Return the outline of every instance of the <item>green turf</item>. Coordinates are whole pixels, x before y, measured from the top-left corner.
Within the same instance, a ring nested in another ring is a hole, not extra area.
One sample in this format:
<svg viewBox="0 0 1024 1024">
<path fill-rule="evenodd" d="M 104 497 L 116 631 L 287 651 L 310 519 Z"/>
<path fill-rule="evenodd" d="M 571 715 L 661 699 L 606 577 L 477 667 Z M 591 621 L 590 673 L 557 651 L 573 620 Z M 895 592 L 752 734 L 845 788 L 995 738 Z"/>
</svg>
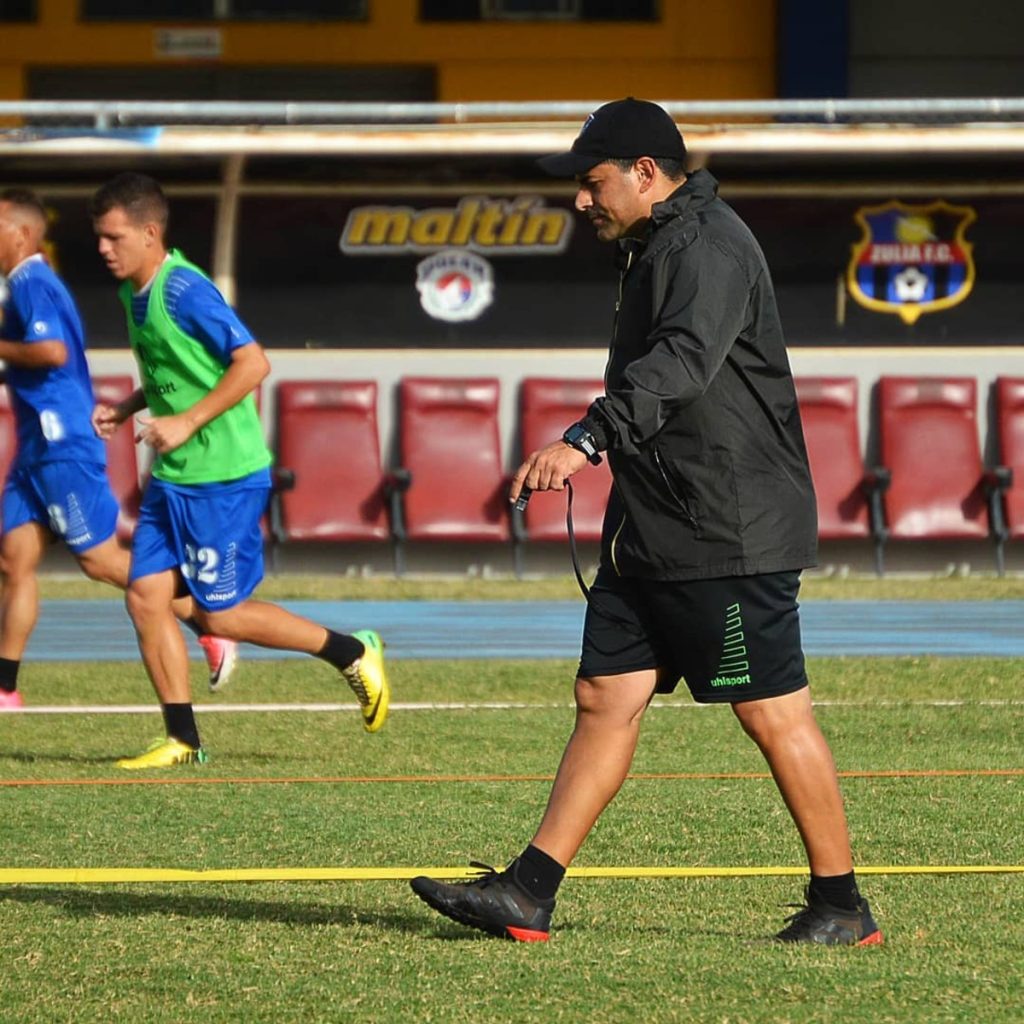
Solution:
<svg viewBox="0 0 1024 1024">
<path fill-rule="evenodd" d="M 306 1022 L 690 1021 L 741 1024 L 869 1019 L 873 1022 L 1017 1022 L 1024 999 L 1024 879 L 1020 876 L 868 876 L 862 881 L 887 935 L 885 947 L 865 950 L 784 948 L 764 942 L 801 894 L 798 879 L 571 880 L 561 893 L 553 938 L 547 946 L 518 946 L 482 937 L 434 916 L 410 894 L 406 882 L 0 886 L 3 952 L 0 998 L 1 1021 Z M 152 777 L 235 779 L 214 785 L 0 787 L 0 866 L 248 867 L 464 865 L 471 857 L 502 863 L 528 839 L 547 795 L 546 780 L 441 782 L 440 775 L 549 775 L 572 726 L 571 662 L 397 662 L 392 667 L 397 701 L 511 701 L 529 705 L 512 710 L 397 710 L 381 734 L 365 735 L 356 711 L 199 714 L 211 763 Z M 1024 712 L 1020 699 L 1021 661 L 918 659 L 816 659 L 811 666 L 820 719 L 843 771 L 1019 768 Z M 581 851 L 578 865 L 799 865 L 801 850 L 772 782 L 762 778 L 649 779 L 631 778 Z M 861 865 L 1013 863 L 1020 860 L 1021 777 L 965 776 L 844 779 L 857 860 Z M 160 726 L 157 715 L 13 715 L 0 717 L 0 779 L 122 780 L 111 758 L 140 750 Z M 696 708 L 680 696 L 659 700 L 646 719 L 634 773 L 761 772 L 764 766 L 725 708 Z M 150 700 L 141 671 L 132 663 L 75 665 L 30 663 L 23 670 L 25 696 L 33 703 L 141 703 Z M 316 661 L 248 662 L 229 692 L 214 697 L 197 690 L 198 704 L 345 699 L 334 673 Z M 365 775 L 420 778 L 416 781 L 360 782 Z"/>
</svg>

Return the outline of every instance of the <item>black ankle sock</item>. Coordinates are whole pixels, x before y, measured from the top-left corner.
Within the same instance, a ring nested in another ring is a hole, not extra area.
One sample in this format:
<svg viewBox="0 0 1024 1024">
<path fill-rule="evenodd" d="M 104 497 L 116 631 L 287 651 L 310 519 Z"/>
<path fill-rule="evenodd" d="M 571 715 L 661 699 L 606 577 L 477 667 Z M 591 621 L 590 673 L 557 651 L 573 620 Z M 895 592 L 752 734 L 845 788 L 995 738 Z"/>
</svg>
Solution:
<svg viewBox="0 0 1024 1024">
<path fill-rule="evenodd" d="M 339 670 L 346 667 L 363 655 L 365 651 L 365 647 L 363 643 L 352 635 L 337 633 L 328 629 L 326 642 L 319 652 L 317 656 L 331 664 Z"/>
<path fill-rule="evenodd" d="M 0 658 L 0 690 L 7 692 L 14 692 L 17 687 L 17 678 L 20 665 L 20 660 Z"/>
<path fill-rule="evenodd" d="M 200 740 L 191 703 L 169 703 L 162 705 L 162 709 L 167 735 L 197 749 L 201 746 Z"/>
<path fill-rule="evenodd" d="M 852 871 L 846 874 L 835 876 L 821 876 L 811 875 L 809 891 L 831 905 L 845 910 L 856 910 L 859 906 L 861 898 L 858 889 L 855 877 L 855 873 Z"/>
<path fill-rule="evenodd" d="M 183 624 L 193 632 L 198 637 L 205 635 L 205 632 L 193 616 L 183 621 Z"/>
<path fill-rule="evenodd" d="M 555 896 L 565 874 L 565 868 L 546 853 L 530 844 L 516 860 L 509 867 L 517 883 L 532 896 L 537 899 L 549 899 Z"/>
</svg>

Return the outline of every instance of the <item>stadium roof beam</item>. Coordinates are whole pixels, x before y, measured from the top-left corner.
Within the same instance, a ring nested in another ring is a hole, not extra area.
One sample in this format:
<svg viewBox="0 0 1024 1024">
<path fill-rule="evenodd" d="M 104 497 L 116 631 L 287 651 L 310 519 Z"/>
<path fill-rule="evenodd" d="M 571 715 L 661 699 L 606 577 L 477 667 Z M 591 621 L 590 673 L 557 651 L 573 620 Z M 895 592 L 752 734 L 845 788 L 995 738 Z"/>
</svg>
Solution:
<svg viewBox="0 0 1024 1024">
<path fill-rule="evenodd" d="M 244 127 L 222 126 L 105 130 L 66 127 L 56 131 L 34 127 L 0 128 L 0 152 L 9 155 L 142 155 L 167 156 L 298 155 L 307 154 L 365 157 L 539 155 L 568 148 L 579 127 L 533 125 L 381 127 Z M 716 125 L 681 124 L 690 153 L 698 162 L 716 155 L 835 155 L 839 156 L 953 154 L 978 155 L 1024 152 L 1024 122 L 1017 124 L 981 124 L 913 126 L 760 124 Z"/>
</svg>

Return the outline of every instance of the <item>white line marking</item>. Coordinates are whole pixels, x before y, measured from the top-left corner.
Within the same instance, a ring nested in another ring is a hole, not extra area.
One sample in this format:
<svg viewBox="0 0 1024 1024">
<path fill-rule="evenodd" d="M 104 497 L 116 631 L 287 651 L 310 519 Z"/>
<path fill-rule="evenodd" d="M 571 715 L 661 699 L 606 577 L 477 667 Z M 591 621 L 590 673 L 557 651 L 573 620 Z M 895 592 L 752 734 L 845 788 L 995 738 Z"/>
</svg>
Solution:
<svg viewBox="0 0 1024 1024">
<path fill-rule="evenodd" d="M 354 703 L 291 703 L 219 704 L 196 704 L 193 709 L 198 713 L 228 713 L 337 712 L 358 711 L 358 705 Z M 570 703 L 556 703 L 548 704 L 519 702 L 450 702 L 446 703 L 428 702 L 391 703 L 391 710 L 418 711 L 494 710 L 572 708 Z M 70 705 L 28 706 L 9 712 L 13 714 L 137 714 L 156 713 L 160 711 L 159 704 L 139 705 Z"/>
<path fill-rule="evenodd" d="M 830 708 L 915 707 L 955 708 L 964 707 L 1011 707 L 1024 706 L 1024 700 L 1016 699 L 949 700 L 883 700 L 866 701 L 846 700 L 822 700 L 813 702 L 816 707 Z M 400 711 L 531 710 L 572 709 L 572 702 L 467 702 L 399 702 L 391 704 L 391 709 Z M 358 710 L 355 703 L 290 703 L 210 704 L 197 704 L 193 707 L 197 713 L 344 712 Z M 56 714 L 151 714 L 160 712 L 159 704 L 133 704 L 129 705 L 50 705 L 26 706 L 15 710 L 0 712 L 0 718 L 7 714 L 51 715 Z M 651 705 L 652 710 L 708 710 L 716 705 L 687 702 L 658 702 Z"/>
</svg>

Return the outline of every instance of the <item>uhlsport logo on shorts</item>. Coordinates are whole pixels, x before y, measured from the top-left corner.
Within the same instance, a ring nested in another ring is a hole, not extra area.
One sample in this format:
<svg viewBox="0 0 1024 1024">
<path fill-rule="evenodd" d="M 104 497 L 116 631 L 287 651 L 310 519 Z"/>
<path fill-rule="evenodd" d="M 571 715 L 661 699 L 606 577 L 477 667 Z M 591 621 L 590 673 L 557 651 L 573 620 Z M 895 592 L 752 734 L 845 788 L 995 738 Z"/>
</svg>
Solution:
<svg viewBox="0 0 1024 1024">
<path fill-rule="evenodd" d="M 493 270 L 486 259 L 466 249 L 445 249 L 422 260 L 417 266 L 416 286 L 419 293 L 421 306 L 432 318 L 450 322 L 461 322 L 475 319 L 493 302 L 494 284 Z"/>
<path fill-rule="evenodd" d="M 726 609 L 726 619 L 722 653 L 717 674 L 709 683 L 714 687 L 725 687 L 751 684 L 750 668 L 740 605 L 737 601 Z"/>
</svg>

